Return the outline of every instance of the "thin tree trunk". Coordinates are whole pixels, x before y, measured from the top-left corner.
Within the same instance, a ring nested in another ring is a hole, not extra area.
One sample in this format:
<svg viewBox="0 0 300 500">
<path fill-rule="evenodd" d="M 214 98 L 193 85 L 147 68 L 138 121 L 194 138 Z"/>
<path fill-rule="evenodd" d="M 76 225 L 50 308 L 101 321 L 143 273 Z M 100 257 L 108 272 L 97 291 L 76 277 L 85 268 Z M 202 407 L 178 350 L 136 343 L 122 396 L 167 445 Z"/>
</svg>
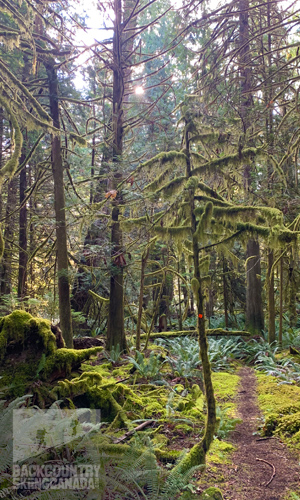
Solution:
<svg viewBox="0 0 300 500">
<path fill-rule="evenodd" d="M 279 334 L 278 339 L 279 347 L 282 347 L 283 324 L 283 275 L 283 263 L 284 257 L 282 256 L 280 260 L 280 292 L 279 321 Z"/>
<path fill-rule="evenodd" d="M 178 322 L 179 330 L 182 331 L 183 329 L 182 314 L 181 295 L 181 281 L 178 275 L 178 290 L 179 308 L 179 313 Z M 178 268 L 177 270 L 180 275 L 180 260 L 178 260 Z"/>
<path fill-rule="evenodd" d="M 223 255 L 223 286 L 224 306 L 225 326 L 227 329 L 229 326 L 228 307 L 228 293 L 226 276 L 228 271 L 228 268 L 225 257 Z"/>
<path fill-rule="evenodd" d="M 274 255 L 272 250 L 269 250 L 268 257 L 268 277 L 267 281 L 268 293 L 268 340 L 271 345 L 275 340 L 275 307 L 274 286 L 274 273 L 272 272 L 272 268 L 274 261 Z"/>
<path fill-rule="evenodd" d="M 28 260 L 27 245 L 27 208 L 26 203 L 23 204 L 26 195 L 25 194 L 27 187 L 26 165 L 20 173 L 20 177 L 19 184 L 20 188 L 19 195 L 20 207 L 21 205 L 19 216 L 19 260 L 18 283 L 18 296 L 22 301 L 26 295 L 27 291 L 27 264 Z M 22 154 L 20 161 L 21 164 L 25 159 L 25 154 Z"/>
<path fill-rule="evenodd" d="M 4 235 L 5 247 L 3 257 L 1 262 L 0 275 L 0 289 L 1 295 L 7 295 L 12 293 L 12 269 L 13 247 L 13 243 L 15 228 L 16 217 L 10 214 L 15 210 L 17 203 L 18 180 L 17 177 L 13 177 L 8 184 L 8 188 L 6 207 L 6 215 L 4 231 Z"/>
<path fill-rule="evenodd" d="M 147 262 L 149 255 L 150 247 L 148 246 L 146 250 L 143 254 L 142 257 L 141 274 L 140 285 L 139 302 L 137 319 L 136 334 L 136 349 L 140 351 L 140 344 L 141 324 L 142 320 L 143 302 L 144 289 L 145 271 Z"/>
<path fill-rule="evenodd" d="M 57 252 L 57 269 L 58 281 L 59 303 L 60 325 L 64 339 L 68 348 L 73 348 L 73 338 L 71 312 L 70 297 L 67 244 L 67 231 L 65 213 L 65 201 L 63 167 L 60 136 L 52 135 L 52 168 L 54 184 L 54 196 L 56 224 Z M 50 108 L 54 126 L 58 129 L 60 128 L 58 96 L 58 79 L 54 61 L 49 59 L 45 65 L 48 77 L 48 81 L 50 98 Z"/>
</svg>

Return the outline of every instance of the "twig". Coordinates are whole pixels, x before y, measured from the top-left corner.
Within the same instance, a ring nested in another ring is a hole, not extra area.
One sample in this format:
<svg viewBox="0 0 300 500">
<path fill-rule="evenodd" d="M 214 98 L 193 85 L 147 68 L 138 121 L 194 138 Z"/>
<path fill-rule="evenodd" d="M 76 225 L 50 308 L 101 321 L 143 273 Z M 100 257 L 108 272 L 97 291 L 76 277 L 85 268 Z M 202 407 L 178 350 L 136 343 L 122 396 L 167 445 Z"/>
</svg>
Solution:
<svg viewBox="0 0 300 500">
<path fill-rule="evenodd" d="M 274 439 L 274 436 L 269 436 L 271 437 L 265 437 L 257 439 L 256 440 L 257 442 L 262 441 L 269 440 L 270 439 Z"/>
<path fill-rule="evenodd" d="M 264 486 L 266 487 L 271 483 L 274 478 L 276 474 L 276 470 L 274 465 L 270 463 L 263 459 L 257 458 L 255 459 L 258 461 L 259 461 L 263 462 L 267 464 L 271 467 L 272 467 L 273 471 L 271 478 Z"/>
<path fill-rule="evenodd" d="M 142 423 L 136 427 L 132 430 L 127 432 L 122 436 L 116 440 L 114 441 L 116 445 L 117 444 L 125 440 L 136 432 L 150 425 L 155 421 L 153 420 L 149 420 L 147 421 Z"/>
</svg>

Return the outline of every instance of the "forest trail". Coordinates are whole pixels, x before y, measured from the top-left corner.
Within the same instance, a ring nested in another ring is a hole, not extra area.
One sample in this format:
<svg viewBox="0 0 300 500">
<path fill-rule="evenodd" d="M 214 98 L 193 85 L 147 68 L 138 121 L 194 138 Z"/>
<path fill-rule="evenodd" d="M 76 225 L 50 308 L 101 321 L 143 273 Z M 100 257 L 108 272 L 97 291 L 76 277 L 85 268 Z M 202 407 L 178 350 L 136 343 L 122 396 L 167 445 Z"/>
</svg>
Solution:
<svg viewBox="0 0 300 500">
<path fill-rule="evenodd" d="M 253 433 L 257 430 L 260 413 L 257 402 L 256 379 L 254 370 L 248 367 L 243 367 L 239 373 L 241 378 L 238 393 L 237 407 L 238 415 L 242 420 L 231 434 L 229 440 L 237 450 L 233 453 L 231 465 L 221 466 L 225 483 L 217 485 L 221 488 L 225 500 L 283 500 L 289 489 L 296 491 L 299 486 L 299 468 L 298 461 L 281 441 L 275 438 L 264 440 L 259 440 L 259 436 Z M 275 475 L 269 485 L 266 484 L 271 480 L 274 470 L 275 466 Z M 273 465 L 268 465 L 265 461 Z"/>
</svg>

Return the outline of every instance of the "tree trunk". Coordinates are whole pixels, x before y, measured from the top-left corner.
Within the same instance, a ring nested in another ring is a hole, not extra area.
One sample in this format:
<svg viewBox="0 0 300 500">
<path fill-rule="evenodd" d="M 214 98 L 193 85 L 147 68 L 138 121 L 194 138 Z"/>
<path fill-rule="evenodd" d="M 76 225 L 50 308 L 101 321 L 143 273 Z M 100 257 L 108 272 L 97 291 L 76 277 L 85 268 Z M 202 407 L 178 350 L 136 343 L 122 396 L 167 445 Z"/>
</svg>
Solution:
<svg viewBox="0 0 300 500">
<path fill-rule="evenodd" d="M 0 291 L 1 295 L 7 295 L 12 293 L 12 269 L 13 247 L 13 242 L 15 229 L 15 225 L 16 217 L 10 214 L 15 210 L 17 203 L 17 187 L 18 181 L 17 177 L 13 177 L 11 181 L 8 182 L 8 188 L 6 207 L 6 215 L 4 231 L 4 235 L 5 247 L 3 257 L 1 262 L 0 275 Z"/>
<path fill-rule="evenodd" d="M 278 339 L 279 347 L 282 347 L 282 343 L 283 325 L 283 280 L 284 276 L 283 267 L 283 262 L 284 258 L 282 254 L 280 261 L 280 292 L 279 321 L 279 334 Z"/>
<path fill-rule="evenodd" d="M 229 326 L 228 307 L 228 289 L 226 276 L 228 272 L 228 268 L 226 260 L 224 256 L 223 257 L 223 286 L 224 306 L 224 311 L 225 323 L 225 327 L 228 328 Z"/>
<path fill-rule="evenodd" d="M 242 119 L 244 134 L 251 125 L 251 112 L 253 105 L 253 98 L 251 93 L 252 79 L 250 60 L 249 27 L 249 0 L 239 0 L 239 29 L 240 60 L 241 97 L 240 106 L 240 114 Z M 259 245 L 258 241 L 252 239 L 248 241 L 246 258 L 248 262 L 246 280 L 247 284 L 246 301 L 246 326 L 255 334 L 260 334 L 264 324 L 262 304 L 262 290 L 260 274 L 260 259 L 254 267 L 253 264 L 259 254 Z M 253 167 L 250 159 L 244 166 L 244 187 L 246 195 L 251 192 L 252 174 Z M 259 266 L 259 273 L 257 271 Z"/>
<path fill-rule="evenodd" d="M 123 278 L 123 271 L 125 260 L 122 248 L 122 232 L 119 220 L 119 205 L 122 204 L 122 195 L 118 192 L 113 202 L 111 234 L 111 269 L 110 294 L 107 339 L 107 348 L 110 349 L 119 345 L 120 350 L 126 350 L 126 340 L 124 326 L 124 301 Z M 122 171 L 123 131 L 123 110 L 124 88 L 124 78 L 122 62 L 122 0 L 114 0 L 114 12 L 115 16 L 114 23 L 113 50 L 113 120 L 112 124 L 113 130 L 113 162 L 115 171 L 112 189 L 116 191 L 118 183 L 122 180 Z"/>
<path fill-rule="evenodd" d="M 293 256 L 291 254 L 290 258 L 289 267 L 289 273 L 288 296 L 288 303 L 289 317 L 289 321 L 290 327 L 295 327 L 296 325 L 297 319 L 296 300 L 296 296 L 297 290 L 295 278 L 295 270 L 294 268 L 295 264 Z"/>
<path fill-rule="evenodd" d="M 20 206 L 21 206 L 19 216 L 19 260 L 18 283 L 18 296 L 22 301 L 26 295 L 27 291 L 27 264 L 28 260 L 27 245 L 27 210 L 26 203 L 22 204 L 25 199 L 25 194 L 27 187 L 26 165 L 20 172 L 20 178 L 19 182 L 20 188 L 19 194 Z M 25 159 L 25 154 L 22 154 L 20 161 L 21 164 Z"/>
<path fill-rule="evenodd" d="M 259 245 L 258 240 L 250 239 L 247 245 L 247 267 L 246 271 L 247 275 L 246 304 L 246 329 L 254 334 L 260 334 L 264 328 L 264 320 L 261 293 L 261 278 L 260 280 L 261 271 Z"/>
<path fill-rule="evenodd" d="M 216 428 L 216 405 L 212 380 L 210 363 L 208 355 L 208 346 L 205 326 L 204 305 L 204 301 L 200 271 L 199 260 L 199 246 L 196 234 L 197 226 L 196 218 L 194 212 L 194 193 L 190 193 L 191 219 L 191 224 L 193 243 L 193 251 L 194 277 L 192 283 L 193 293 L 195 296 L 197 308 L 197 322 L 198 338 L 200 350 L 200 357 L 202 364 L 203 375 L 207 408 L 206 422 L 204 434 L 200 442 L 195 445 L 178 465 L 179 470 L 183 473 L 193 467 L 205 463 L 206 454 L 209 450 L 210 446 L 213 441 L 214 435 Z M 188 132 L 185 132 L 185 145 L 188 153 L 187 162 L 187 176 L 192 176 L 189 151 L 190 146 Z"/>
<path fill-rule="evenodd" d="M 147 262 L 149 255 L 150 247 L 148 246 L 144 253 L 142 255 L 141 275 L 140 284 L 139 302 L 137 319 L 136 334 L 136 350 L 140 350 L 140 343 L 141 325 L 142 319 L 143 303 L 144 289 L 145 271 Z"/>
<path fill-rule="evenodd" d="M 58 281 L 59 303 L 60 325 L 64 339 L 68 348 L 73 348 L 73 338 L 71 314 L 68 262 L 67 237 L 67 231 L 65 213 L 65 200 L 63 170 L 63 166 L 60 135 L 52 135 L 52 168 L 54 184 L 54 195 L 56 226 L 57 250 L 57 269 Z M 49 59 L 45 64 L 46 72 L 47 70 L 50 99 L 50 110 L 54 126 L 58 129 L 60 128 L 58 94 L 58 79 L 54 61 Z"/>
<path fill-rule="evenodd" d="M 275 340 L 275 307 L 274 286 L 274 273 L 272 272 L 272 268 L 274 261 L 274 255 L 272 250 L 269 250 L 268 257 L 268 275 L 267 279 L 268 295 L 268 340 L 271 345 Z"/>
</svg>

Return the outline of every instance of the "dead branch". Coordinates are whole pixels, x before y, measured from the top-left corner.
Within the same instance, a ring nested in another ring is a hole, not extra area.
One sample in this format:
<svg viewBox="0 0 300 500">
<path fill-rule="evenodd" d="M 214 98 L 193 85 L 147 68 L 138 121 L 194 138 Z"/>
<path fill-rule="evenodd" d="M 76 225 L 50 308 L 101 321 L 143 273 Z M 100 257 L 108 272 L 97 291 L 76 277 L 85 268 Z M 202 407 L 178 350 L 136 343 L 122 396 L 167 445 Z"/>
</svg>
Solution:
<svg viewBox="0 0 300 500">
<path fill-rule="evenodd" d="M 276 474 L 276 470 L 274 465 L 270 463 L 263 459 L 257 458 L 255 459 L 258 461 L 260 461 L 265 463 L 270 466 L 273 470 L 272 475 L 270 479 L 264 486 L 266 487 L 271 483 L 274 478 Z"/>
<path fill-rule="evenodd" d="M 127 432 L 122 436 L 114 441 L 115 444 L 117 444 L 123 441 L 124 441 L 131 436 L 136 432 L 141 430 L 150 425 L 155 421 L 153 420 L 149 420 L 147 421 L 142 423 L 136 427 L 132 430 Z"/>
</svg>

